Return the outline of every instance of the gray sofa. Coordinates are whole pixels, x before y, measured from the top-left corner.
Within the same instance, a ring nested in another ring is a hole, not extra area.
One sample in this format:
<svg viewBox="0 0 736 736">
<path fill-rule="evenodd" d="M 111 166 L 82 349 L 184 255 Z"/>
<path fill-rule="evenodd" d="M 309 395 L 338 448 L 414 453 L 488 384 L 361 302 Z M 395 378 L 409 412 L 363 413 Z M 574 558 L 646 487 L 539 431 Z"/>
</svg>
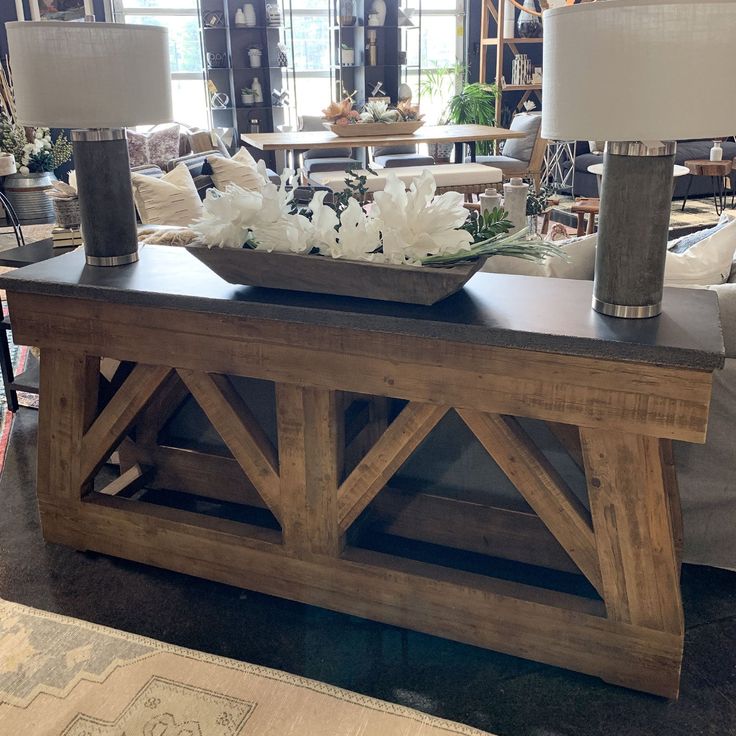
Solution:
<svg viewBox="0 0 736 736">
<path fill-rule="evenodd" d="M 589 166 L 603 162 L 603 155 L 591 153 L 588 141 L 577 141 L 576 148 L 574 186 L 573 195 L 580 197 L 599 197 L 597 180 L 595 175 L 588 172 Z M 713 144 L 713 140 L 688 140 L 678 141 L 675 163 L 682 166 L 686 160 L 701 159 L 708 159 L 710 150 Z M 713 187 L 710 177 L 693 177 L 689 197 L 696 197 L 708 196 L 713 194 Z M 687 189 L 689 176 L 684 176 L 676 180 L 673 198 L 684 198 Z M 722 142 L 724 160 L 736 158 L 736 143 L 731 141 Z M 732 174 L 732 188 L 734 183 L 734 179 Z"/>
</svg>

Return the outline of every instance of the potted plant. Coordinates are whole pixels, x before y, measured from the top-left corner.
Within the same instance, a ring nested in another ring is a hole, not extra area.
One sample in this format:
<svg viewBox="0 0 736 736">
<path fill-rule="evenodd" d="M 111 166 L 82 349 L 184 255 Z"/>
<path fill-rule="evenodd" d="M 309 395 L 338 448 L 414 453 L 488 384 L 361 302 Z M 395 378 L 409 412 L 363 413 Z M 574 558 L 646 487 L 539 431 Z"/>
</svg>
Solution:
<svg viewBox="0 0 736 736">
<path fill-rule="evenodd" d="M 497 90 L 495 85 L 476 83 L 464 84 L 463 89 L 451 98 L 448 105 L 448 121 L 455 124 L 476 124 L 490 126 L 494 126 L 496 122 L 495 117 L 495 105 Z M 487 155 L 490 150 L 490 141 L 479 141 L 477 145 L 477 153 Z"/>
<path fill-rule="evenodd" d="M 428 117 L 430 124 L 443 125 L 449 123 L 449 103 L 455 91 L 465 78 L 467 71 L 466 65 L 461 64 L 445 66 L 431 66 L 423 72 L 419 89 L 421 97 L 425 100 L 429 98 L 430 103 L 423 108 L 430 111 Z M 429 154 L 438 162 L 449 162 L 453 149 L 453 143 L 432 143 L 427 145 Z"/>
<path fill-rule="evenodd" d="M 253 105 L 255 101 L 255 96 L 252 89 L 248 87 L 241 89 L 241 100 L 244 105 Z"/>
<path fill-rule="evenodd" d="M 72 145 L 63 132 L 54 133 L 47 127 L 25 127 L 18 122 L 10 70 L 0 64 L 0 151 L 13 155 L 17 164 L 17 173 L 6 176 L 4 186 L 5 192 L 21 221 L 54 222 L 54 209 L 51 201 L 47 195 L 56 180 L 55 171 L 72 158 Z"/>
<path fill-rule="evenodd" d="M 341 65 L 344 66 L 353 66 L 355 63 L 355 54 L 354 49 L 347 44 L 343 42 L 340 47 Z"/>
</svg>

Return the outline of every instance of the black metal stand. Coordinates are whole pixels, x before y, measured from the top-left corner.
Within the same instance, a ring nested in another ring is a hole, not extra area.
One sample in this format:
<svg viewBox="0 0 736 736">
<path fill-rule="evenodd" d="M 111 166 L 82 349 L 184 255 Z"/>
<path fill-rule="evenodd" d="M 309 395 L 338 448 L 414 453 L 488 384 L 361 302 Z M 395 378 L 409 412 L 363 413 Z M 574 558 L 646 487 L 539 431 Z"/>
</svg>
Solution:
<svg viewBox="0 0 736 736">
<path fill-rule="evenodd" d="M 713 195 L 716 214 L 720 217 L 727 205 L 727 192 L 725 184 L 725 178 L 722 176 L 711 176 L 713 187 Z"/>
<path fill-rule="evenodd" d="M 9 345 L 9 335 L 11 328 L 9 316 L 5 314 L 4 306 L 0 301 L 0 324 L 2 328 L 0 336 L 0 370 L 9 412 L 16 412 L 19 407 L 17 396 L 17 391 L 14 387 L 15 379 Z M 18 248 L 24 246 L 25 242 L 20 222 L 12 205 L 5 195 L 0 191 L 0 203 L 5 213 L 6 218 L 13 230 Z"/>
</svg>

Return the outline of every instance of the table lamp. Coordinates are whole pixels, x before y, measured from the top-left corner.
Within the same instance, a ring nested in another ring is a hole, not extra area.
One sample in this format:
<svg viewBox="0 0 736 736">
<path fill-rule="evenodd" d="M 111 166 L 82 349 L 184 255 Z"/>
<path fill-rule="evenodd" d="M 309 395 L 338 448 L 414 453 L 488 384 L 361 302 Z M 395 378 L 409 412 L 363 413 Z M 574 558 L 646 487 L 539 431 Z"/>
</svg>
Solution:
<svg viewBox="0 0 736 736">
<path fill-rule="evenodd" d="M 82 231 L 87 265 L 115 267 L 138 260 L 137 232 L 128 154 L 124 126 L 166 122 L 172 119 L 171 88 L 167 29 L 158 26 L 77 22 L 42 21 L 6 23 L 18 118 L 23 125 L 70 128 L 77 179 Z"/>
<path fill-rule="evenodd" d="M 703 73 L 703 59 L 720 60 L 731 58 L 736 30 L 736 0 L 608 0 L 548 10 L 544 14 L 543 109 L 541 135 L 548 139 L 607 140 L 602 181 L 593 306 L 596 311 L 616 317 L 642 318 L 660 315 L 677 139 L 728 137 L 736 132 L 736 97 L 725 75 Z"/>
</svg>

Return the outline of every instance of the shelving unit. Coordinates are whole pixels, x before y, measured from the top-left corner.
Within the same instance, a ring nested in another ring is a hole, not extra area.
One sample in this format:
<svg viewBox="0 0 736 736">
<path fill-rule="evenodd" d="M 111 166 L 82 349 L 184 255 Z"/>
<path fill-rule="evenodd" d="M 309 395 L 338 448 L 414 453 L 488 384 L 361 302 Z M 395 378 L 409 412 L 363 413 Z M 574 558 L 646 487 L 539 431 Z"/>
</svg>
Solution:
<svg viewBox="0 0 736 736">
<path fill-rule="evenodd" d="M 542 66 L 542 46 L 545 38 L 504 37 L 504 27 L 506 8 L 506 0 L 482 0 L 481 9 L 481 42 L 479 73 L 479 82 L 484 83 L 495 83 L 497 87 L 496 106 L 496 120 L 501 123 L 505 106 L 514 111 L 521 110 L 525 102 L 532 97 L 537 98 L 538 106 L 542 103 L 542 84 L 514 85 L 504 83 L 503 79 L 511 79 L 511 66 L 513 58 L 520 53 L 525 53 L 530 57 L 534 66 Z M 517 19 L 523 0 L 511 0 Z M 548 3 L 544 0 L 537 0 L 537 11 L 546 9 Z M 589 2 L 593 0 L 568 0 L 568 4 Z M 503 99 L 508 93 L 515 93 L 511 101 Z"/>
<path fill-rule="evenodd" d="M 240 146 L 240 134 L 251 131 L 253 119 L 257 122 L 260 132 L 271 132 L 281 125 L 294 125 L 296 120 L 291 24 L 291 0 L 279 0 L 283 20 L 278 28 L 266 25 L 266 0 L 251 0 L 256 12 L 257 26 L 235 25 L 235 12 L 244 5 L 241 0 L 203 0 L 201 10 L 202 16 L 209 11 L 223 12 L 224 26 L 202 28 L 202 44 L 206 66 L 205 79 L 213 82 L 219 91 L 229 95 L 229 104 L 223 108 L 214 108 L 208 91 L 211 122 L 213 127 L 234 128 L 234 149 Z M 246 106 L 241 100 L 241 89 L 249 87 L 257 77 L 263 92 L 263 102 Z M 272 101 L 273 89 L 288 90 L 291 104 L 284 106 L 273 106 Z M 224 54 L 227 64 L 223 67 L 210 67 L 207 63 L 208 53 Z M 261 65 L 255 68 L 250 65 L 248 50 L 256 47 L 262 51 Z M 279 41 L 286 46 L 288 66 L 284 67 L 279 65 Z M 275 162 L 268 160 L 270 166 Z"/>
<path fill-rule="evenodd" d="M 369 15 L 373 0 L 354 0 L 354 24 L 340 24 L 340 10 L 347 4 L 338 0 L 332 0 L 330 7 L 331 61 L 331 75 L 333 99 L 341 99 L 343 92 L 350 94 L 356 91 L 355 101 L 359 106 L 371 96 L 377 82 L 381 82 L 384 95 L 396 103 L 400 84 L 405 82 L 411 86 L 414 93 L 414 102 L 418 101 L 418 90 L 421 71 L 421 0 L 410 4 L 405 0 L 386 0 L 386 17 L 383 25 L 369 25 Z M 371 34 L 375 34 L 377 51 L 377 64 L 370 64 L 368 45 Z M 343 43 L 354 50 L 354 64 L 344 64 L 341 49 Z M 409 6 L 413 9 L 411 16 L 412 25 L 399 25 L 400 10 L 406 12 Z M 402 52 L 407 56 L 402 64 Z"/>
</svg>

